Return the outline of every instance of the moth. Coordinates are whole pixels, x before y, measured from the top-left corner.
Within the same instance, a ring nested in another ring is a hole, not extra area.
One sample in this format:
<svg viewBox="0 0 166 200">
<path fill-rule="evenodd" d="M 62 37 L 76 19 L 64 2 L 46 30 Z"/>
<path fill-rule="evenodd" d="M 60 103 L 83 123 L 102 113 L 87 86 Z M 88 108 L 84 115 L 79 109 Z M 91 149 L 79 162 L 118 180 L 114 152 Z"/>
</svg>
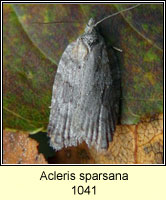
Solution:
<svg viewBox="0 0 166 200">
<path fill-rule="evenodd" d="M 108 58 L 106 46 L 104 39 L 100 34 L 97 28 L 97 25 L 110 16 L 109 16 L 96 23 L 93 18 L 90 19 L 82 35 L 77 38 L 77 40 L 68 45 L 61 57 L 58 67 L 53 86 L 52 95 L 51 107 L 48 128 L 48 134 L 50 138 L 50 144 L 55 150 L 59 150 L 65 147 L 72 146 L 77 146 L 78 143 L 86 142 L 89 147 L 94 146 L 97 151 L 108 148 L 109 142 L 112 141 L 118 117 L 119 109 L 119 91 L 116 91 L 116 82 L 114 79 L 111 65 Z M 134 8 L 139 5 L 137 5 L 124 10 L 125 11 Z M 121 11 L 114 14 L 113 15 L 120 13 Z"/>
</svg>

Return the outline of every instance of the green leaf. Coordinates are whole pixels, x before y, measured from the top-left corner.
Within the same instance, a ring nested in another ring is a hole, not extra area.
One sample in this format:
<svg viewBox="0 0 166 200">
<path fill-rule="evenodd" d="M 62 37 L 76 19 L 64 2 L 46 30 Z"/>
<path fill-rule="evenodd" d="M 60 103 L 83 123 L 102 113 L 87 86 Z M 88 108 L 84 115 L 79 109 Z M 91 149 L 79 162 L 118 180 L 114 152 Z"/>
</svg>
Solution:
<svg viewBox="0 0 166 200">
<path fill-rule="evenodd" d="M 50 112 L 49 108 L 51 101 L 52 87 L 58 63 L 63 52 L 68 44 L 84 32 L 84 28 L 90 17 L 95 17 L 98 21 L 102 18 L 132 5 L 106 4 L 15 4 L 4 4 L 3 29 L 3 91 L 4 127 L 20 130 L 35 132 L 38 129 L 46 129 Z M 98 26 L 104 38 L 108 48 L 109 59 L 113 60 L 112 51 L 112 46 L 122 49 L 123 53 L 115 51 L 116 56 L 121 72 L 122 97 L 121 98 L 121 122 L 130 124 L 137 123 L 143 117 L 157 113 L 163 112 L 163 6 L 160 4 L 147 4 L 136 7 L 132 10 L 125 12 L 106 20 Z M 48 22 L 62 22 L 60 23 L 51 23 L 45 24 Z"/>
</svg>

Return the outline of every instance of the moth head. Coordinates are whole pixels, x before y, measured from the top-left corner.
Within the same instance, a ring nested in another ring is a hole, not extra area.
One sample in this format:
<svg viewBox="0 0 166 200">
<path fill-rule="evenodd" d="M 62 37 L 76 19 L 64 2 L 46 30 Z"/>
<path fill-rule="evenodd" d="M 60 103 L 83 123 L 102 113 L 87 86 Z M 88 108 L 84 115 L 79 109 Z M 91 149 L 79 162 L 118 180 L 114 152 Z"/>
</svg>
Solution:
<svg viewBox="0 0 166 200">
<path fill-rule="evenodd" d="M 84 43 L 85 44 L 90 47 L 94 46 L 93 45 L 94 43 L 95 45 L 98 39 L 98 35 L 97 30 L 96 28 L 98 27 L 94 27 L 95 23 L 95 20 L 93 18 L 89 18 L 91 19 L 87 22 L 89 23 L 87 24 L 85 29 L 83 35 L 80 36 L 80 38 Z"/>
</svg>

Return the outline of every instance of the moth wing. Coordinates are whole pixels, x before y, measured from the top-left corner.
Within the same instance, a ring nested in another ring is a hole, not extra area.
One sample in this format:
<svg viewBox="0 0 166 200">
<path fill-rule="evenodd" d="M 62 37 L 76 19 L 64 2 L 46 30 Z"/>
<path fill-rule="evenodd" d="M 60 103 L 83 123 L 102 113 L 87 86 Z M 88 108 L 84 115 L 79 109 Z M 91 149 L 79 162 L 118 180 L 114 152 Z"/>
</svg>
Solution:
<svg viewBox="0 0 166 200">
<path fill-rule="evenodd" d="M 80 87 L 79 89 L 80 81 L 79 66 L 79 62 L 77 54 L 77 42 L 72 42 L 74 43 L 69 44 L 63 54 L 59 63 L 57 72 L 55 78 L 52 94 L 51 108 L 48 129 L 48 134 L 50 137 L 50 144 L 54 149 L 58 150 L 64 147 L 65 146 L 70 146 L 77 145 L 77 141 L 76 141 L 74 133 L 71 131 L 71 126 L 73 114 L 78 102 L 80 98 Z"/>
<path fill-rule="evenodd" d="M 113 83 L 111 68 L 108 57 L 104 41 L 101 37 L 99 42 L 92 48 L 88 46 L 80 39 L 68 46 L 64 52 L 60 61 L 54 83 L 53 88 L 52 101 L 51 106 L 50 119 L 48 128 L 48 132 L 50 136 L 50 143 L 53 148 L 57 150 L 69 146 L 75 146 L 85 140 L 88 146 L 95 145 L 97 150 L 103 149 L 107 149 L 108 145 L 108 142 L 112 140 L 112 136 L 115 129 L 116 120 L 115 103 L 115 99 Z"/>
<path fill-rule="evenodd" d="M 78 140 L 84 139 L 88 145 L 88 146 L 95 145 L 97 150 L 104 149 L 108 149 L 108 143 L 112 140 L 112 136 L 115 129 L 116 117 L 114 110 L 113 99 L 113 93 L 112 95 L 113 90 L 111 70 L 106 49 L 104 42 L 94 48 L 89 54 L 87 59 L 85 63 L 86 69 L 85 67 L 86 72 L 84 72 L 82 92 L 79 109 L 78 107 L 77 112 L 74 116 L 75 120 L 72 121 L 76 124 L 72 127 L 75 127 L 75 132 L 80 133 L 78 136 Z"/>
</svg>

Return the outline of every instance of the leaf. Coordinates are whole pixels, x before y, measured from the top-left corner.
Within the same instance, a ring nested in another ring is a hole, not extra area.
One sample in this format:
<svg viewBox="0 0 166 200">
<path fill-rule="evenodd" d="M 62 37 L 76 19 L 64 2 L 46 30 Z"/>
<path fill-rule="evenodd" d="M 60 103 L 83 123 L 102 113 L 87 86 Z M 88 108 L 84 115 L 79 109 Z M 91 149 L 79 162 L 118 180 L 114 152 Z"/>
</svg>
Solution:
<svg viewBox="0 0 166 200">
<path fill-rule="evenodd" d="M 156 119 L 151 118 L 147 118 L 146 121 L 140 123 L 136 125 L 124 125 L 118 126 L 114 135 L 113 142 L 110 143 L 108 151 L 99 153 L 94 150 L 96 149 L 91 149 L 90 152 L 95 161 L 95 163 L 110 164 L 162 164 L 163 162 L 163 116 L 162 114 L 158 116 L 156 116 L 155 115 Z"/>
<path fill-rule="evenodd" d="M 11 164 L 19 163 L 21 164 L 26 163 L 28 164 L 33 163 L 44 164 L 48 162 L 50 164 L 163 164 L 163 115 L 162 115 L 157 115 L 152 118 L 148 118 L 142 122 L 136 125 L 125 125 L 117 126 L 117 128 L 112 142 L 110 142 L 109 147 L 107 151 L 100 152 L 96 152 L 96 149 L 94 148 L 89 149 L 85 142 L 81 144 L 76 147 L 72 147 L 64 148 L 57 152 L 50 150 L 46 144 L 46 139 L 44 134 L 39 133 L 35 135 L 31 135 L 31 139 L 26 133 L 9 131 L 4 131 L 3 142 L 3 153 L 4 151 L 3 160 L 4 163 L 13 163 Z M 39 146 L 35 140 L 39 141 Z M 47 160 L 46 162 L 44 158 L 43 153 L 44 155 Z M 39 154 L 38 151 L 42 153 L 42 154 Z"/>
<path fill-rule="evenodd" d="M 52 155 L 49 159 L 48 157 L 48 163 L 51 164 L 84 164 L 94 164 L 95 162 L 93 157 L 90 153 L 89 149 L 85 142 L 76 147 L 72 147 L 64 148 L 61 150 L 55 153 L 53 157 Z"/>
<path fill-rule="evenodd" d="M 43 154 L 39 154 L 38 151 L 37 146 L 38 148 L 38 143 L 34 140 L 30 138 L 29 138 L 27 133 L 20 132 L 4 131 L 3 132 L 3 163 L 6 164 L 47 164 L 47 162 L 44 157 Z"/>
<path fill-rule="evenodd" d="M 3 96 L 4 118 L 4 127 L 17 129 L 18 130 L 34 131 L 38 129 L 46 129 L 49 115 L 49 108 L 51 101 L 52 86 L 58 63 L 63 52 L 68 44 L 82 34 L 86 24 L 90 17 L 95 17 L 99 20 L 108 15 L 133 5 L 105 4 L 23 4 L 4 4 L 3 49 L 4 60 L 3 67 Z M 147 5 L 141 5 L 132 10 L 122 13 L 107 20 L 100 24 L 99 28 L 104 38 L 108 48 L 108 52 L 111 63 L 117 62 L 121 69 L 122 84 L 121 115 L 121 123 L 134 124 L 138 123 L 143 117 L 163 112 L 163 48 L 163 6 L 160 4 L 149 4 Z M 122 49 L 122 53 L 116 51 L 112 53 L 112 46 Z M 58 22 L 56 21 L 65 23 L 61 23 L 41 24 L 45 22 Z"/>
</svg>

